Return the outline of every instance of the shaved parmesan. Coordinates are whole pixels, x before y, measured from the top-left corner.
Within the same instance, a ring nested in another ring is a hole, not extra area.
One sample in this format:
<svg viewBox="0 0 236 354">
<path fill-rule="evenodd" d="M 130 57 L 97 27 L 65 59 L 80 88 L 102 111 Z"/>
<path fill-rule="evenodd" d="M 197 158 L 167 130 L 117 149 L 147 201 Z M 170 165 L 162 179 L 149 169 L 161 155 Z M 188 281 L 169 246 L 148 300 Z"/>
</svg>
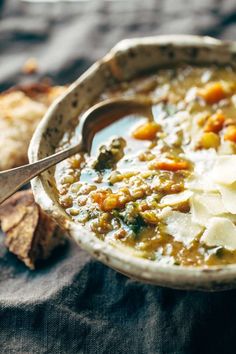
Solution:
<svg viewBox="0 0 236 354">
<path fill-rule="evenodd" d="M 209 222 L 207 228 L 204 232 L 201 238 L 201 242 L 202 242 L 209 246 L 222 246 L 230 250 L 235 250 L 236 248 L 236 227 L 233 223 L 233 222 L 226 218 L 218 217 L 212 217 Z"/>
<path fill-rule="evenodd" d="M 158 215 L 159 219 L 161 220 L 166 218 L 171 215 L 172 211 L 171 207 L 167 206 L 168 207 L 164 207 Z"/>
<path fill-rule="evenodd" d="M 217 155 L 215 149 L 210 149 L 206 150 L 190 151 L 189 151 L 185 153 L 185 157 L 194 163 L 195 167 L 194 172 L 200 175 L 203 173 L 211 171 L 211 170 L 214 165 L 217 158 Z"/>
<path fill-rule="evenodd" d="M 225 185 L 229 185 L 235 182 L 236 182 L 236 155 L 227 155 L 223 156 L 219 156 L 216 161 L 215 165 L 212 172 L 212 178 L 214 182 Z"/>
<path fill-rule="evenodd" d="M 219 193 L 217 194 L 196 194 L 192 196 L 190 202 L 193 221 L 201 225 L 206 225 L 210 217 L 216 215 L 220 215 L 228 212 L 228 211 L 225 207 L 222 201 L 221 195 Z"/>
<path fill-rule="evenodd" d="M 199 175 L 192 176 L 185 184 L 185 188 L 186 187 L 190 190 L 200 192 L 217 192 L 218 190 L 218 189 L 217 185 L 213 183 L 211 176 L 209 176 L 209 173 L 201 176 Z"/>
<path fill-rule="evenodd" d="M 191 191 L 187 190 L 184 191 L 177 194 L 173 194 L 167 195 L 162 198 L 160 202 L 163 206 L 172 206 L 180 204 L 185 202 L 189 200 L 189 199 L 193 193 Z"/>
<path fill-rule="evenodd" d="M 191 214 L 187 213 L 187 214 L 176 211 L 171 211 L 173 212 L 170 212 L 165 221 L 166 224 L 165 231 L 169 234 L 174 237 L 175 240 L 184 243 L 185 245 L 189 245 L 200 233 L 202 231 L 202 227 L 201 226 L 194 223 L 193 223 Z"/>
<path fill-rule="evenodd" d="M 221 144 L 218 149 L 218 154 L 221 155 L 229 155 L 234 154 L 235 150 L 235 146 L 234 146 L 235 144 L 230 141 L 227 141 L 223 140 L 222 139 Z"/>
<path fill-rule="evenodd" d="M 218 187 L 222 197 L 222 201 L 224 205 L 228 212 L 233 213 L 231 214 L 236 214 L 236 183 L 232 183 L 234 184 L 227 186 L 219 185 L 219 187 Z"/>
<path fill-rule="evenodd" d="M 216 153 L 214 149 L 207 150 L 203 150 L 199 151 L 189 152 L 184 156 L 194 163 L 194 171 L 193 173 L 185 185 L 189 189 L 195 191 L 200 191 L 213 192 L 217 191 L 217 185 L 213 182 L 212 177 L 212 170 L 215 164 L 217 157 Z"/>
</svg>

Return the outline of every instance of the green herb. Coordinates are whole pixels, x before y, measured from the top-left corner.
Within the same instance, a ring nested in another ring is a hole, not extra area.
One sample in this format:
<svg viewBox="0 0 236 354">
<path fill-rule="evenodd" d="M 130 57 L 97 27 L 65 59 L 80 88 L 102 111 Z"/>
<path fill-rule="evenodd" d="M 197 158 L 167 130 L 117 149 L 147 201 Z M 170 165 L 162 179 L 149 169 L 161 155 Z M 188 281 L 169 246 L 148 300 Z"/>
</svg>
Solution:
<svg viewBox="0 0 236 354">
<path fill-rule="evenodd" d="M 135 236 L 139 236 L 138 235 L 142 228 L 146 225 L 144 221 L 140 215 L 138 215 L 135 219 L 133 223 L 128 225 L 131 230 L 132 230 L 135 235 Z"/>
<path fill-rule="evenodd" d="M 122 222 L 128 229 L 132 231 L 134 237 L 138 236 L 141 230 L 146 224 L 145 222 L 139 213 L 137 209 L 138 203 L 136 202 L 132 202 L 134 203 L 129 203 L 128 207 L 122 212 L 115 210 L 112 211 L 113 216 L 119 218 Z"/>
<path fill-rule="evenodd" d="M 103 145 L 99 148 L 99 152 L 97 157 L 93 164 L 93 168 L 98 171 L 102 171 L 106 169 L 112 169 L 116 164 L 124 155 L 124 150 L 126 143 L 124 139 L 122 138 L 114 138 L 109 145 L 110 146 Z"/>
<path fill-rule="evenodd" d="M 220 246 L 215 249 L 215 254 L 217 258 L 222 258 L 224 255 L 224 248 Z"/>
</svg>

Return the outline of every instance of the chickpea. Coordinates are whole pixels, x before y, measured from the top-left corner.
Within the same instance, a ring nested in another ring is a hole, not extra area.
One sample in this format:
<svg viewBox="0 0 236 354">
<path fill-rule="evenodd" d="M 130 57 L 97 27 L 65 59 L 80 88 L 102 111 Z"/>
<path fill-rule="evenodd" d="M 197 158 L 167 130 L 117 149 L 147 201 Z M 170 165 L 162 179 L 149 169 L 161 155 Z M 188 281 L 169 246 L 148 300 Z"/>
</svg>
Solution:
<svg viewBox="0 0 236 354">
<path fill-rule="evenodd" d="M 68 208 L 72 206 L 73 205 L 73 201 L 71 197 L 67 195 L 61 198 L 60 199 L 60 203 L 64 208 Z"/>
<path fill-rule="evenodd" d="M 106 211 L 110 211 L 118 207 L 119 207 L 119 198 L 117 194 L 111 194 L 107 196 L 103 202 L 103 210 Z"/>
<path fill-rule="evenodd" d="M 71 192 L 74 193 L 78 193 L 80 189 L 82 186 L 82 184 L 78 182 L 73 184 L 72 184 L 71 188 Z"/>
<path fill-rule="evenodd" d="M 71 216 L 76 216 L 80 213 L 79 209 L 73 208 L 72 207 L 69 211 L 69 212 Z"/>
<path fill-rule="evenodd" d="M 61 178 L 60 183 L 63 184 L 72 184 L 74 181 L 74 176 L 68 174 Z"/>
<path fill-rule="evenodd" d="M 220 143 L 220 137 L 216 134 L 212 132 L 204 132 L 199 142 L 199 148 L 209 149 L 211 148 L 215 148 L 215 149 L 219 147 Z"/>
</svg>

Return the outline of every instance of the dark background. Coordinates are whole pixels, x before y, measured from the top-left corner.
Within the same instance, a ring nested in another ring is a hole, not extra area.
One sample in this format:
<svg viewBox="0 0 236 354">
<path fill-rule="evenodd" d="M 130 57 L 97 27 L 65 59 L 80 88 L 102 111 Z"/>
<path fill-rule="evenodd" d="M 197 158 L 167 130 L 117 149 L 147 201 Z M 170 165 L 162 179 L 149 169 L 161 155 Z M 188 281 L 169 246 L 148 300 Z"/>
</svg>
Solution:
<svg viewBox="0 0 236 354">
<path fill-rule="evenodd" d="M 100 353 L 144 354 L 165 353 L 177 354 L 208 353 L 236 353 L 236 291 L 216 293 L 205 293 L 174 290 L 140 284 L 121 275 L 93 260 L 83 251 L 71 242 L 40 269 L 36 271 L 29 271 L 12 255 L 5 250 L 2 237 L 0 252 L 0 353 Z M 159 34 L 193 34 L 208 35 L 234 40 L 236 36 L 236 2 L 232 0 L 221 1 L 217 0 L 167 0 L 163 1 L 147 0 L 127 0 L 71 2 L 35 4 L 18 0 L 0 1 L 0 91 L 16 83 L 37 80 L 46 76 L 52 78 L 55 83 L 68 83 L 75 79 L 97 59 L 104 55 L 113 45 L 123 38 Z M 20 70 L 26 59 L 31 56 L 36 57 L 40 67 L 39 73 L 30 78 L 23 75 Z"/>
</svg>

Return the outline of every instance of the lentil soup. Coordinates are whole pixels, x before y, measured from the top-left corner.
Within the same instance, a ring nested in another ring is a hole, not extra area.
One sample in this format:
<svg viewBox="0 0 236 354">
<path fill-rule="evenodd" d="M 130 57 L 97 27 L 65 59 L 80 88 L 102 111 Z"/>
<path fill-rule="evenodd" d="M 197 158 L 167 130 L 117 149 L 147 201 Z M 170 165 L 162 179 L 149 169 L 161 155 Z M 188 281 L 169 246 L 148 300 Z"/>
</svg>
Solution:
<svg viewBox="0 0 236 354">
<path fill-rule="evenodd" d="M 170 70 L 163 69 L 151 74 L 115 87 L 101 96 L 100 100 L 119 96 L 145 98 L 151 103 L 146 116 L 140 113 L 129 115 L 103 129 L 95 135 L 90 153 L 85 152 L 77 155 L 59 164 L 56 168 L 55 174 L 60 203 L 70 217 L 76 222 L 81 223 L 99 238 L 139 257 L 143 257 L 164 264 L 199 266 L 206 266 L 236 263 L 236 72 L 230 67 L 206 67 L 181 66 Z M 75 137 L 67 132 L 64 138 L 64 143 Z"/>
</svg>

